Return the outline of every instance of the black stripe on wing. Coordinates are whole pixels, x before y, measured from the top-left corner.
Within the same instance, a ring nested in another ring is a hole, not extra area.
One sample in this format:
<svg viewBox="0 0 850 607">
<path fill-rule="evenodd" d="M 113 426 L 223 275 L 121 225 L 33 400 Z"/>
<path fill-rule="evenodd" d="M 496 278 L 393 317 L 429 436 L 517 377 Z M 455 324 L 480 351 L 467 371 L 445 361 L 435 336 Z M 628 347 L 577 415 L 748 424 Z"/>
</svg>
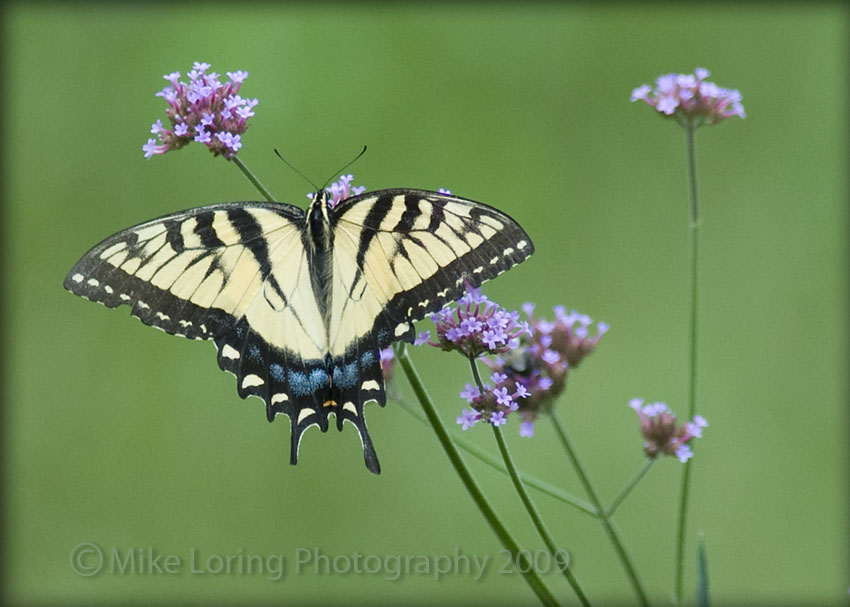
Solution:
<svg viewBox="0 0 850 607">
<path fill-rule="evenodd" d="M 131 305 L 131 314 L 139 318 L 146 324 L 155 326 L 171 334 L 197 339 L 211 339 L 224 327 L 234 322 L 228 311 L 192 303 L 191 297 L 210 275 L 222 269 L 219 264 L 221 257 L 228 247 L 218 236 L 213 226 L 213 219 L 217 211 L 225 212 L 232 226 L 243 235 L 243 240 L 235 245 L 249 247 L 264 246 L 265 237 L 259 230 L 255 220 L 244 211 L 246 207 L 268 210 L 291 222 L 303 221 L 304 211 L 296 207 L 279 203 L 246 202 L 211 205 L 164 216 L 124 230 L 106 239 L 87 252 L 70 271 L 64 281 L 64 287 L 73 293 L 113 308 L 122 305 Z M 158 281 L 164 272 L 174 273 L 174 279 L 156 286 L 152 281 Z M 180 280 L 188 298 L 177 296 L 172 290 Z M 186 236 L 198 241 L 199 245 L 187 245 Z M 262 261 L 258 258 L 261 269 L 266 271 Z"/>
<path fill-rule="evenodd" d="M 378 347 L 382 348 L 399 339 L 414 341 L 413 322 L 441 309 L 445 304 L 461 297 L 467 285 L 477 287 L 528 258 L 534 251 L 533 243 L 527 233 L 509 216 L 488 205 L 460 197 L 422 190 L 391 189 L 368 193 L 344 201 L 334 212 L 333 225 L 349 230 L 355 228 L 360 230 L 357 260 L 359 272 L 363 273 L 367 255 L 371 247 L 380 247 L 392 272 L 401 257 L 415 269 L 424 273 L 424 266 L 440 266 L 433 274 L 423 277 L 413 287 L 380 294 L 387 302 L 383 313 L 375 322 L 373 332 Z M 441 264 L 429 245 L 438 244 L 455 252 L 450 261 Z M 385 250 L 376 237 L 379 232 L 393 235 L 397 247 L 391 251 Z M 371 205 L 361 220 L 350 220 L 361 210 L 360 205 Z M 428 202 L 429 216 L 422 218 L 422 201 Z M 399 215 L 398 220 L 388 225 L 387 217 Z"/>
</svg>

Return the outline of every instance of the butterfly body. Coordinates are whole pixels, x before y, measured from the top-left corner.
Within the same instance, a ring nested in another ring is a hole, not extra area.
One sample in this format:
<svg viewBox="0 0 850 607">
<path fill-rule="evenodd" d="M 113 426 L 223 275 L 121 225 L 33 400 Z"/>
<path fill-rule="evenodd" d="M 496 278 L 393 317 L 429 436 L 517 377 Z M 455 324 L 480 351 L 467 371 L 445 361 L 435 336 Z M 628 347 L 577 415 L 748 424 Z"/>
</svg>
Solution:
<svg viewBox="0 0 850 607">
<path fill-rule="evenodd" d="M 378 474 L 380 467 L 365 424 L 363 409 L 366 402 L 386 403 L 379 351 L 396 340 L 414 341 L 413 323 L 461 295 L 466 285 L 477 286 L 525 259 L 534 251 L 529 237 L 510 217 L 486 205 L 454 196 L 419 190 L 397 189 L 361 194 L 330 207 L 325 191 L 318 193 L 307 211 L 284 203 L 243 202 L 211 205 L 168 215 L 119 232 L 91 249 L 70 271 L 64 286 L 74 293 L 114 308 L 125 303 L 141 321 L 173 334 L 215 342 L 219 367 L 236 375 L 239 396 L 256 395 L 265 401 L 268 420 L 285 413 L 292 421 L 291 463 L 296 463 L 302 433 L 313 424 L 326 432 L 332 413 L 340 431 L 347 420 L 358 428 L 368 469 Z"/>
</svg>

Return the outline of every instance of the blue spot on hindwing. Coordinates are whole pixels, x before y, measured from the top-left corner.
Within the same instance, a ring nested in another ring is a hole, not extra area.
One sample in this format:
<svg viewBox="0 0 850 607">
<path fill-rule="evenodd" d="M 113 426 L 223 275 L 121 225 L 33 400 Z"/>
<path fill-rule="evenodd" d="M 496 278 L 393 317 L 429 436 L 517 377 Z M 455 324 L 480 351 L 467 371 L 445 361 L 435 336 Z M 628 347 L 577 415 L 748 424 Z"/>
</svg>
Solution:
<svg viewBox="0 0 850 607">
<path fill-rule="evenodd" d="M 366 351 L 361 356 L 361 368 L 367 368 L 372 366 L 375 361 L 375 354 L 370 351 Z"/>
<path fill-rule="evenodd" d="M 315 368 L 310 372 L 309 381 L 312 393 L 318 390 L 321 388 L 329 386 L 329 378 L 325 368 Z"/>
<path fill-rule="evenodd" d="M 255 343 L 249 344 L 247 349 L 246 356 L 251 362 L 259 362 L 261 359 L 261 352 L 259 346 Z"/>
<path fill-rule="evenodd" d="M 321 388 L 329 386 L 328 376 L 323 368 L 314 368 L 308 372 L 289 370 L 287 376 L 291 391 L 295 396 L 304 396 L 312 394 Z"/>
<path fill-rule="evenodd" d="M 288 373 L 288 383 L 293 394 L 297 396 L 302 396 L 310 394 L 309 385 L 306 374 L 301 372 L 290 370 Z"/>
<path fill-rule="evenodd" d="M 280 364 L 276 363 L 272 363 L 269 367 L 270 374 L 272 378 L 279 382 L 283 382 L 285 377 L 284 368 Z"/>
<path fill-rule="evenodd" d="M 335 387 L 344 388 L 351 388 L 357 385 L 359 376 L 356 363 L 350 363 L 343 366 L 335 366 L 333 372 L 333 381 Z"/>
</svg>

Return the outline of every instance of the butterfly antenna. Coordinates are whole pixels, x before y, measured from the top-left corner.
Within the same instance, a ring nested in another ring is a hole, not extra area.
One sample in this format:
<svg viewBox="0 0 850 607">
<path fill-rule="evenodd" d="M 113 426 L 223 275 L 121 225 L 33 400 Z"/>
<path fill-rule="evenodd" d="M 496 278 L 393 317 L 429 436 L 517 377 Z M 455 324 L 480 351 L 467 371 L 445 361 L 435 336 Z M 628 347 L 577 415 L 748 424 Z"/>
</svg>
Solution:
<svg viewBox="0 0 850 607">
<path fill-rule="evenodd" d="M 334 172 L 330 178 L 324 183 L 323 189 L 334 179 L 334 175 L 341 173 L 355 162 L 364 155 L 367 149 L 367 145 L 364 145 L 363 149 L 351 160 L 347 163 L 341 168 Z"/>
<path fill-rule="evenodd" d="M 319 192 L 319 188 L 311 180 L 281 155 L 279 151 L 275 147 L 274 151 L 277 156 L 290 168 L 309 183 L 314 189 L 314 192 Z"/>
</svg>

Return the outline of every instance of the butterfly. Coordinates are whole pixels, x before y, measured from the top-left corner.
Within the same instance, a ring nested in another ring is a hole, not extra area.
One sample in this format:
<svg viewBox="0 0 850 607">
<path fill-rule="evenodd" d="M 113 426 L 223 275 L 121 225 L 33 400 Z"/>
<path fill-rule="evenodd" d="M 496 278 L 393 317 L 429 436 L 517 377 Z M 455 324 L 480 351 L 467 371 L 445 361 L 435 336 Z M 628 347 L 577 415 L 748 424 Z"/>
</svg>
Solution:
<svg viewBox="0 0 850 607">
<path fill-rule="evenodd" d="M 219 367 L 235 375 L 240 397 L 254 395 L 265 401 L 268 421 L 283 413 L 291 419 L 291 464 L 296 464 L 303 431 L 314 425 L 326 432 L 332 414 L 340 431 L 347 420 L 358 429 L 367 468 L 378 475 L 381 469 L 364 420 L 364 403 L 375 401 L 385 406 L 386 398 L 379 351 L 397 340 L 414 341 L 414 323 L 459 297 L 467 287 L 476 287 L 526 259 L 534 250 L 530 237 L 512 218 L 490 206 L 453 195 L 414 189 L 386 189 L 353 196 L 333 207 L 328 191 L 319 191 L 306 211 L 291 204 L 272 202 L 238 202 L 215 204 L 166 215 L 118 232 L 90 249 L 69 272 L 63 286 L 73 293 L 111 307 L 128 305 L 133 316 L 172 335 L 215 342 Z"/>
</svg>

